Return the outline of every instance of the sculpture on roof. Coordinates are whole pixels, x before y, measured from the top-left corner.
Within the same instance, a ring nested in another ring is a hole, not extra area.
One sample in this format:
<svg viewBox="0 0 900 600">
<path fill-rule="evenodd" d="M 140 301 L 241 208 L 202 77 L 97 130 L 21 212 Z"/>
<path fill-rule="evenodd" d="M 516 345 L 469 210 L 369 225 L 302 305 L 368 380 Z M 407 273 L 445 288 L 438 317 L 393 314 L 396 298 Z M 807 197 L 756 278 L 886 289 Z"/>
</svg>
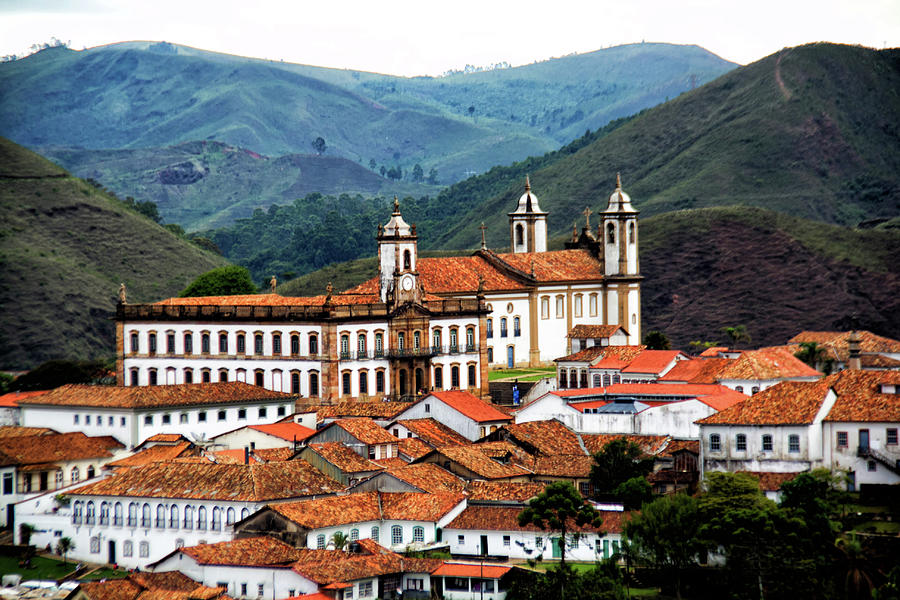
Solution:
<svg viewBox="0 0 900 600">
<path fill-rule="evenodd" d="M 274 294 L 276 293 L 277 281 L 276 277 L 274 274 L 269 281 L 270 291 L 273 295 Z"/>
<path fill-rule="evenodd" d="M 127 293 L 125 285 L 123 281 L 120 285 L 118 292 L 118 302 L 121 304 L 127 304 Z"/>
</svg>

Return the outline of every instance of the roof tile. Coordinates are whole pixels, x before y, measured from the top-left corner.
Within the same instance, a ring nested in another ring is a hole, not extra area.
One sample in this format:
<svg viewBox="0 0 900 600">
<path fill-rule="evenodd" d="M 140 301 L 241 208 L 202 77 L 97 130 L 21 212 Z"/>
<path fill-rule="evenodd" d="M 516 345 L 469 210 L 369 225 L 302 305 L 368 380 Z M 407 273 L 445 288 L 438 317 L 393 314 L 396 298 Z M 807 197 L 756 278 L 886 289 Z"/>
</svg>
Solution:
<svg viewBox="0 0 900 600">
<path fill-rule="evenodd" d="M 206 383 L 151 386 L 103 386 L 72 384 L 65 385 L 50 391 L 41 396 L 20 400 L 20 404 L 74 406 L 84 406 L 130 408 L 148 408 L 228 403 L 242 403 L 261 400 L 292 399 L 290 394 L 270 391 L 263 388 L 241 382 L 229 382 L 225 383 Z"/>
</svg>

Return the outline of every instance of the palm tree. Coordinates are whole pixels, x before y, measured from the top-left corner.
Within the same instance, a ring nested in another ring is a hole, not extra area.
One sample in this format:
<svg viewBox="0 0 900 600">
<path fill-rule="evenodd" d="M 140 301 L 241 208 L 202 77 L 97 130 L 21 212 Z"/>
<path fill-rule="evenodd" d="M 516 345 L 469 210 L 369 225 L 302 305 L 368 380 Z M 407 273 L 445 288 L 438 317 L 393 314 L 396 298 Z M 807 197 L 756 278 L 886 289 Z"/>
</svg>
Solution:
<svg viewBox="0 0 900 600">
<path fill-rule="evenodd" d="M 731 340 L 731 347 L 735 349 L 740 342 L 751 343 L 751 337 L 749 334 L 745 325 L 724 327 L 720 330 Z"/>
<path fill-rule="evenodd" d="M 342 550 L 349 544 L 349 539 L 347 535 L 343 532 L 337 531 L 332 536 L 332 541 L 335 550 Z"/>
<path fill-rule="evenodd" d="M 850 600 L 868 599 L 872 597 L 872 592 L 875 587 L 871 574 L 871 567 L 859 541 L 854 537 L 849 538 L 838 538 L 834 544 L 841 553 L 842 570 L 845 574 L 843 579 L 844 597 Z"/>
<path fill-rule="evenodd" d="M 815 342 L 800 342 L 800 349 L 793 355 L 797 358 L 816 370 L 820 364 L 820 370 L 826 374 L 830 374 L 833 367 L 833 361 L 828 355 L 827 349 Z"/>
<path fill-rule="evenodd" d="M 62 555 L 64 559 L 64 565 L 67 561 L 67 553 L 76 547 L 74 543 L 69 537 L 62 537 L 59 541 L 56 548 L 57 553 Z"/>
</svg>

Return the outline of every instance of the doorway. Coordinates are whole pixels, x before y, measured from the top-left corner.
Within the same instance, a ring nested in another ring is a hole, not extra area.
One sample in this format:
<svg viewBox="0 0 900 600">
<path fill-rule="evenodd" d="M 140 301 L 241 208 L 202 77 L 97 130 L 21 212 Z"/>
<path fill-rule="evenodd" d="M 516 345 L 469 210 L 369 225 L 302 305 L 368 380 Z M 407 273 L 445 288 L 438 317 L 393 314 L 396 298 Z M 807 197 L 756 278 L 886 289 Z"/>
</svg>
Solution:
<svg viewBox="0 0 900 600">
<path fill-rule="evenodd" d="M 858 434 L 859 446 L 859 451 L 869 451 L 869 429 L 861 429 Z"/>
<path fill-rule="evenodd" d="M 480 538 L 481 541 L 480 546 L 480 552 L 481 556 L 488 556 L 488 535 L 481 535 Z"/>
<path fill-rule="evenodd" d="M 114 540 L 109 540 L 108 545 L 108 563 L 112 564 L 116 564 L 116 544 Z"/>
<path fill-rule="evenodd" d="M 507 368 L 513 368 L 515 363 L 514 346 L 507 346 Z"/>
</svg>

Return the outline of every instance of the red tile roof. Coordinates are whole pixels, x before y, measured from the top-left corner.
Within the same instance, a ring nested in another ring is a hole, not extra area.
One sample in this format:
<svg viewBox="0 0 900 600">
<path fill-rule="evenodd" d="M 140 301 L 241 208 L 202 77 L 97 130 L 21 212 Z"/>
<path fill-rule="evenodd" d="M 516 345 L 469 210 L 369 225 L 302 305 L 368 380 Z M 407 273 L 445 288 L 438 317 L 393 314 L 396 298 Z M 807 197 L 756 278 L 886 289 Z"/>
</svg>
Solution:
<svg viewBox="0 0 900 600">
<path fill-rule="evenodd" d="M 211 588 L 203 586 L 178 572 L 166 573 L 134 573 L 125 578 L 81 583 L 78 590 L 90 600 L 211 600 L 216 597 L 225 600 L 231 600 L 224 592 L 224 588 Z"/>
<path fill-rule="evenodd" d="M 433 448 L 418 438 L 401 438 L 399 445 L 399 453 L 404 455 L 414 460 L 430 452 Z"/>
<path fill-rule="evenodd" d="M 451 529 L 504 531 L 517 531 L 540 532 L 545 531 L 531 524 L 519 525 L 517 518 L 523 508 L 517 507 L 478 505 L 468 506 L 452 521 L 445 527 L 445 531 Z M 599 528 L 591 526 L 578 526 L 571 522 L 570 531 L 577 531 L 583 533 L 621 533 L 623 524 L 628 513 L 613 511 L 598 511 L 604 521 Z"/>
<path fill-rule="evenodd" d="M 639 383 L 635 384 L 614 384 L 606 387 L 567 389 L 550 392 L 560 397 L 572 399 L 582 397 L 600 399 L 605 396 L 633 396 L 643 401 L 645 396 L 656 397 L 682 397 L 686 399 L 722 394 L 726 394 L 734 391 L 722 385 L 710 384 L 647 383 Z"/>
<path fill-rule="evenodd" d="M 535 482 L 471 481 L 466 484 L 466 491 L 471 501 L 510 502 L 524 503 L 544 490 L 546 484 Z"/>
<path fill-rule="evenodd" d="M 439 492 L 435 493 L 401 492 L 390 493 L 374 492 L 363 492 L 333 497 L 270 505 L 268 508 L 306 529 L 314 529 L 369 521 L 392 520 L 436 521 L 448 513 L 465 498 L 461 492 Z"/>
<path fill-rule="evenodd" d="M 313 411 L 317 412 L 317 419 L 319 423 L 326 419 L 330 419 L 350 417 L 366 417 L 382 419 L 392 419 L 414 404 L 410 402 L 389 402 L 375 401 L 345 402 L 341 401 L 331 405 L 312 405 L 298 406 L 298 410 L 305 412 Z"/>
<path fill-rule="evenodd" d="M 758 380 L 805 377 L 818 377 L 823 375 L 796 358 L 791 352 L 778 348 L 743 351 L 738 359 L 733 361 L 719 373 L 719 379 Z"/>
<path fill-rule="evenodd" d="M 900 394 L 882 394 L 879 388 L 883 384 L 891 384 L 900 387 L 900 371 L 869 371 L 845 370 L 826 378 L 838 395 L 836 402 L 825 418 L 826 421 L 845 422 L 882 422 L 893 423 L 900 422 Z"/>
<path fill-rule="evenodd" d="M 745 400 L 696 422 L 702 424 L 739 424 L 766 425 L 811 424 L 825 398 L 830 386 L 826 380 L 816 382 L 781 382 L 750 397 Z"/>
<path fill-rule="evenodd" d="M 458 464 L 482 478 L 489 480 L 514 478 L 530 475 L 530 471 L 522 467 L 511 464 L 502 464 L 490 458 L 476 446 L 448 446 L 432 451 Z M 419 460 L 424 460 L 427 456 Z"/>
<path fill-rule="evenodd" d="M 614 335 L 618 330 L 627 333 L 620 325 L 590 325 L 580 324 L 573 327 L 567 335 L 568 338 L 577 339 L 591 339 L 608 338 Z"/>
<path fill-rule="evenodd" d="M 186 439 L 183 435 L 179 434 L 162 433 L 158 433 L 147 438 L 142 444 L 151 443 L 177 443 Z"/>
<path fill-rule="evenodd" d="M 279 448 L 257 449 L 252 451 L 253 456 L 264 462 L 277 462 L 290 460 L 295 454 L 293 447 L 281 447 Z"/>
<path fill-rule="evenodd" d="M 339 427 L 361 442 L 369 445 L 398 443 L 400 440 L 369 418 L 359 417 L 361 418 L 350 418 L 338 419 L 328 426 L 331 427 Z"/>
<path fill-rule="evenodd" d="M 499 410 L 491 404 L 466 391 L 455 390 L 453 391 L 438 391 L 432 392 L 419 402 L 427 401 L 430 396 L 436 398 L 467 417 L 479 423 L 499 421 L 510 422 L 512 418 Z"/>
<path fill-rule="evenodd" d="M 270 400 L 291 400 L 293 396 L 285 393 L 269 391 L 264 388 L 240 382 L 228 382 L 226 383 L 206 383 L 132 387 L 68 384 L 52 390 L 41 396 L 20 400 L 20 404 L 45 405 L 113 407 L 120 408 L 154 408 L 159 407 L 235 403 Z"/>
<path fill-rule="evenodd" d="M 341 485 L 323 474 L 304 461 L 288 461 L 253 465 L 192 462 L 156 463 L 120 471 L 109 477 L 68 492 L 73 495 L 88 495 L 169 498 L 189 498 L 232 501 L 252 501 L 256 502 L 334 493 L 342 489 Z"/>
<path fill-rule="evenodd" d="M 648 455 L 652 456 L 660 453 L 666 446 L 670 438 L 664 435 L 636 435 L 614 434 L 581 434 L 582 439 L 590 454 L 594 454 L 601 451 L 605 445 L 614 440 L 622 438 L 630 442 L 634 442 Z"/>
<path fill-rule="evenodd" d="M 470 441 L 449 427 L 439 422 L 432 418 L 425 418 L 423 419 L 406 419 L 397 421 L 396 423 L 403 426 L 423 441 L 432 447 L 437 447 L 447 445 L 464 445 L 470 443 Z"/>
<path fill-rule="evenodd" d="M 198 297 L 184 297 L 170 298 L 154 303 L 158 305 L 179 306 L 295 306 L 320 307 L 325 305 L 329 296 L 321 295 L 306 297 L 297 297 L 283 296 L 276 294 L 256 294 L 254 295 L 216 296 Z M 375 304 L 381 302 L 379 296 L 373 293 L 354 293 L 349 291 L 330 295 L 330 304 L 335 305 L 362 304 Z"/>
<path fill-rule="evenodd" d="M 302 441 L 315 433 L 315 430 L 309 428 L 293 422 L 286 421 L 268 424 L 252 425 L 248 428 L 288 441 Z"/>
<path fill-rule="evenodd" d="M 758 479 L 760 490 L 764 491 L 778 491 L 785 482 L 793 480 L 799 473 L 795 472 L 788 473 L 784 472 L 764 472 L 742 471 Z"/>
<path fill-rule="evenodd" d="M 535 279 L 540 282 L 595 281 L 602 280 L 605 276 L 600 263 L 589 251 L 581 249 L 573 249 L 542 252 L 524 253 L 506 253 L 496 255 L 501 261 L 522 272 L 529 274 L 533 271 Z"/>
<path fill-rule="evenodd" d="M 446 491 L 453 492 L 461 492 L 466 485 L 464 481 L 434 463 L 419 463 L 417 464 L 408 464 L 400 467 L 390 468 L 386 472 L 401 480 L 426 492 Z"/>
<path fill-rule="evenodd" d="M 804 331 L 789 339 L 790 343 L 815 342 L 820 345 L 832 348 L 836 353 L 838 359 L 845 363 L 849 355 L 848 340 L 852 331 Z M 900 353 L 900 341 L 877 335 L 865 330 L 858 330 L 857 333 L 860 339 L 860 350 L 864 353 Z"/>
<path fill-rule="evenodd" d="M 113 456 L 112 449 L 120 449 L 125 447 L 108 436 L 90 437 L 81 432 L 47 434 L 38 437 L 24 436 L 0 438 L 0 464 L 10 465 L 15 464 L 20 466 L 42 464 L 51 465 L 63 462 L 87 459 L 105 459 Z"/>
<path fill-rule="evenodd" d="M 567 362 L 588 362 L 593 368 L 620 369 L 628 365 L 633 359 L 646 350 L 646 346 L 640 345 L 627 345 L 623 346 L 592 346 L 567 356 L 555 359 L 556 363 Z"/>
<path fill-rule="evenodd" d="M 426 559 L 408 558 L 386 550 L 370 539 L 362 539 L 357 543 L 366 553 L 355 554 L 343 553 L 339 561 L 332 558 L 323 559 L 316 557 L 314 553 L 323 551 L 309 551 L 309 558 L 304 557 L 294 565 L 293 570 L 319 584 L 322 589 L 342 589 L 349 586 L 347 582 L 390 574 L 415 573 L 427 574 L 432 572 L 442 564 L 441 559 Z M 381 551 L 374 551 L 375 546 Z"/>
<path fill-rule="evenodd" d="M 544 421 L 534 421 L 517 424 L 513 423 L 504 425 L 502 429 L 513 439 L 530 447 L 531 451 L 545 456 L 556 455 L 585 455 L 585 451 L 579 442 L 578 435 L 558 420 L 553 419 Z"/>
<path fill-rule="evenodd" d="M 167 462 L 177 458 L 188 456 L 196 456 L 201 453 L 194 445 L 189 442 L 183 442 L 173 446 L 165 445 L 158 445 L 152 446 L 122 459 L 113 462 L 107 463 L 106 467 L 132 467 L 145 465 L 150 463 Z"/>
<path fill-rule="evenodd" d="M 591 467 L 594 463 L 593 456 L 584 455 L 552 456 L 540 456 L 535 459 L 532 468 L 536 476 L 575 478 L 588 478 L 590 475 Z"/>
<path fill-rule="evenodd" d="M 181 548 L 180 552 L 190 557 L 200 564 L 209 565 L 225 565 L 258 567 L 267 566 L 284 565 L 292 563 L 300 557 L 298 550 L 292 546 L 274 538 L 266 536 L 260 536 L 210 544 L 203 544 Z"/>
<path fill-rule="evenodd" d="M 345 473 L 377 472 L 383 470 L 385 467 L 362 456 L 349 447 L 339 442 L 325 442 L 323 443 L 314 443 L 308 445 L 309 450 L 314 452 L 333 465 Z"/>
<path fill-rule="evenodd" d="M 716 346 L 705 349 L 699 356 L 702 357 L 718 357 L 719 353 L 726 352 L 730 349 L 727 346 L 725 347 Z"/>
<path fill-rule="evenodd" d="M 433 576 L 456 577 L 493 579 L 499 579 L 508 573 L 514 567 L 503 565 L 467 564 L 463 563 L 446 563 L 446 562 L 431 574 Z"/>
<path fill-rule="evenodd" d="M 36 390 L 38 391 L 15 392 L 0 395 L 0 407 L 5 407 L 14 408 L 19 406 L 18 401 L 23 398 L 31 398 L 45 394 L 49 390 Z"/>
<path fill-rule="evenodd" d="M 644 350 L 633 359 L 627 366 L 622 369 L 622 373 L 640 373 L 659 374 L 679 356 L 684 354 L 680 351 L 670 350 Z"/>
<path fill-rule="evenodd" d="M 54 430 L 49 428 L 39 427 L 9 426 L 0 426 L 0 439 L 14 437 L 26 437 L 38 435 L 45 435 L 59 433 Z"/>
<path fill-rule="evenodd" d="M 661 383 L 665 382 L 699 384 L 715 384 L 721 371 L 728 367 L 736 359 L 720 358 L 694 358 L 690 360 L 678 361 L 672 369 L 658 379 Z"/>
</svg>

